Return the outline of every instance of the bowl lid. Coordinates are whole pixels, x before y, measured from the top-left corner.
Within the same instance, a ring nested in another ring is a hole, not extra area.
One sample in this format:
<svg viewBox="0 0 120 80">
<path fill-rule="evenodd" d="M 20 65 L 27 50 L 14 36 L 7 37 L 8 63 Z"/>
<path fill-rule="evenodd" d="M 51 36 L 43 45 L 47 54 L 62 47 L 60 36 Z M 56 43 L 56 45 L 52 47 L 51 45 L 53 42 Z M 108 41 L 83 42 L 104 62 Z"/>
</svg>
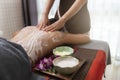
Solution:
<svg viewBox="0 0 120 80">
<path fill-rule="evenodd" d="M 69 55 L 73 54 L 74 51 L 73 48 L 72 48 L 68 46 L 61 46 L 59 47 L 55 47 L 57 48 L 53 49 L 53 54 L 55 55 L 62 56 Z"/>
</svg>

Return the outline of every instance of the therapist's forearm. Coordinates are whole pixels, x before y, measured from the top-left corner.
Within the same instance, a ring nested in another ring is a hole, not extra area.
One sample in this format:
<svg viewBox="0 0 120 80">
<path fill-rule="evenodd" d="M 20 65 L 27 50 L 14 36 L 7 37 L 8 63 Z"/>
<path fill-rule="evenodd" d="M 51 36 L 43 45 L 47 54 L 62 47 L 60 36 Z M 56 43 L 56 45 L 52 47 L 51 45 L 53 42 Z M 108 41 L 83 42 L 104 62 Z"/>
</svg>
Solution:
<svg viewBox="0 0 120 80">
<path fill-rule="evenodd" d="M 84 5 L 87 1 L 88 0 L 75 0 L 75 2 L 73 4 L 68 10 L 60 19 L 65 21 L 63 22 L 65 22 L 75 15 Z"/>
<path fill-rule="evenodd" d="M 49 13 L 52 6 L 54 2 L 54 0 L 46 0 L 46 3 L 44 8 L 42 12 L 42 15 L 48 16 Z"/>
</svg>

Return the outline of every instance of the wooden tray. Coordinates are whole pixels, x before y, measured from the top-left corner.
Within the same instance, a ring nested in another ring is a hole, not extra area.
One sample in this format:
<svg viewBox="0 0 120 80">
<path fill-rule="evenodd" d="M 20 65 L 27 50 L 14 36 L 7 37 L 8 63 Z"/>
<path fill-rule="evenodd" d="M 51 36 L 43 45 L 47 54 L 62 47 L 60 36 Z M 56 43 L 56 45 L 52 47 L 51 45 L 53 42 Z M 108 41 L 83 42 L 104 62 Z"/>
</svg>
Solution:
<svg viewBox="0 0 120 80">
<path fill-rule="evenodd" d="M 47 75 L 58 78 L 64 80 L 72 80 L 75 75 L 80 68 L 81 68 L 84 63 L 85 63 L 86 59 L 79 59 L 80 62 L 78 70 L 75 70 L 77 71 L 72 74 L 68 75 L 64 75 L 57 73 L 51 73 L 46 71 L 42 71 L 35 68 L 34 67 L 34 72 L 39 74 L 43 74 Z"/>
</svg>

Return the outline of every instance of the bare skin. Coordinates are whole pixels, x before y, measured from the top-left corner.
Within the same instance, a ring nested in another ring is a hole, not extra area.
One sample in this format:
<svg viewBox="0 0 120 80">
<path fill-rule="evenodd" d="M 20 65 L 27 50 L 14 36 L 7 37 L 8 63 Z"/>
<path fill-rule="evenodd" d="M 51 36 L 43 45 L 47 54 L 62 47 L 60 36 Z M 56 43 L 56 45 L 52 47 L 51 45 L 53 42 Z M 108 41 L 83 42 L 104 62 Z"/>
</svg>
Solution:
<svg viewBox="0 0 120 80">
<path fill-rule="evenodd" d="M 19 44 L 24 48 L 27 53 L 27 54 L 29 57 L 32 65 L 34 65 L 37 60 L 47 55 L 48 55 L 48 54 L 51 50 L 57 46 L 64 44 L 81 44 L 89 42 L 90 40 L 89 36 L 85 34 L 74 34 L 66 33 L 58 31 L 50 32 L 42 31 L 37 28 L 34 26 L 30 27 L 26 27 L 24 28 L 15 35 L 11 40 L 11 41 Z"/>
</svg>

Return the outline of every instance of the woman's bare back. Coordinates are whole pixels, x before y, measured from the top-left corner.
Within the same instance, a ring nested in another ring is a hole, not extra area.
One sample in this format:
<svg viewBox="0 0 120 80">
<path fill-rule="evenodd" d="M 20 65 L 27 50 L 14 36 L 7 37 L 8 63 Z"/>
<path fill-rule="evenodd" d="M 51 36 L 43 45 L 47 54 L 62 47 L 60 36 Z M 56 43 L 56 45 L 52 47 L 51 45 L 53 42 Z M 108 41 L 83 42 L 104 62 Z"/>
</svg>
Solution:
<svg viewBox="0 0 120 80">
<path fill-rule="evenodd" d="M 48 55 L 46 54 L 50 52 L 48 51 L 50 51 L 56 46 L 62 44 L 63 41 L 62 41 L 64 37 L 64 35 L 62 35 L 62 33 L 58 31 L 54 32 L 47 32 L 38 30 L 36 27 L 26 27 L 22 29 L 16 36 L 11 39 L 11 41 L 19 44 L 24 48 L 28 55 L 30 59 L 33 64 L 40 58 L 46 55 Z"/>
</svg>

